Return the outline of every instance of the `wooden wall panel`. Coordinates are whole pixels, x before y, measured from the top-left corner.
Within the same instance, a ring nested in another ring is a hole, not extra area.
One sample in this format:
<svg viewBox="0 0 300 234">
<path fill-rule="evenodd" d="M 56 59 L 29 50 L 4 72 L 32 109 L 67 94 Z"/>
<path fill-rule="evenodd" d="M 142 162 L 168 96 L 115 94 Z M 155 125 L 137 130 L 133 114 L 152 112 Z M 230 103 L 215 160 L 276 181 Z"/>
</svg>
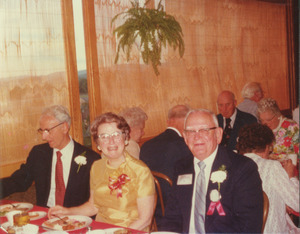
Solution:
<svg viewBox="0 0 300 234">
<path fill-rule="evenodd" d="M 122 1 L 116 0 L 111 2 L 95 1 L 95 25 L 96 31 L 99 77 L 100 85 L 92 87 L 98 91 L 101 97 L 94 105 L 101 105 L 101 113 L 109 111 L 118 112 L 124 107 L 138 106 L 144 109 L 150 117 L 146 123 L 145 138 L 152 137 L 163 131 L 166 126 L 166 118 L 168 109 L 177 104 L 187 104 L 194 108 L 207 108 L 217 112 L 216 100 L 219 92 L 225 89 L 233 91 L 236 95 L 238 103 L 242 101 L 241 92 L 242 87 L 249 81 L 261 81 L 266 96 L 271 96 L 278 101 L 280 108 L 285 109 L 291 108 L 289 97 L 287 47 L 286 8 L 285 4 L 277 4 L 252 0 L 247 1 L 235 0 L 229 1 L 207 0 L 192 0 L 188 1 L 174 0 L 165 0 L 165 8 L 168 13 L 175 16 L 182 26 L 185 44 L 185 53 L 183 58 L 179 58 L 178 53 L 168 47 L 163 53 L 163 64 L 159 67 L 160 75 L 156 77 L 150 65 L 144 65 L 137 50 L 131 54 L 132 59 L 128 62 L 125 61 L 125 56 L 121 54 L 118 64 L 114 64 L 114 59 L 116 48 L 116 41 L 112 34 L 113 28 L 110 24 L 111 18 L 130 6 L 129 1 Z"/>
</svg>

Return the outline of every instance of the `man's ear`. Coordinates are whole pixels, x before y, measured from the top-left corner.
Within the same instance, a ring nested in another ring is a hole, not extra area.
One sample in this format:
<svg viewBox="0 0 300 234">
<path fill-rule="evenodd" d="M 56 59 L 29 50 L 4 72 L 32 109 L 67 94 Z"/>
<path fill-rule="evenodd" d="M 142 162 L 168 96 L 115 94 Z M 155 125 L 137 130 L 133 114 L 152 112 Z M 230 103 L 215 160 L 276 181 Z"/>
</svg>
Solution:
<svg viewBox="0 0 300 234">
<path fill-rule="evenodd" d="M 67 122 L 64 122 L 63 125 L 63 129 L 64 133 L 68 133 L 70 128 Z"/>
<path fill-rule="evenodd" d="M 221 127 L 217 127 L 216 131 L 215 129 L 217 139 L 217 143 L 220 144 L 222 140 L 223 134 L 223 129 Z"/>
</svg>

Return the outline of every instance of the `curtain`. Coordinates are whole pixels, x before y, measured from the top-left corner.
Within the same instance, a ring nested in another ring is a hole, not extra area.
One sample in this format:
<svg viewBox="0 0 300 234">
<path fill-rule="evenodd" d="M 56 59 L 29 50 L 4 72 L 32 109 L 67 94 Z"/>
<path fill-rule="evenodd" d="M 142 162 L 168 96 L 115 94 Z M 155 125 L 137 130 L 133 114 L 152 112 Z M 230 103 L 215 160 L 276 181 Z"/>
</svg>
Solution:
<svg viewBox="0 0 300 234">
<path fill-rule="evenodd" d="M 17 167 L 19 163 L 24 161 L 33 145 L 43 142 L 37 132 L 39 125 L 39 119 L 42 109 L 46 106 L 57 104 L 62 104 L 69 108 L 69 101 L 66 59 L 62 18 L 61 0 L 0 0 L 0 95 L 0 153 L 1 175 L 5 175 L 6 166 L 12 166 L 15 162 Z"/>
</svg>

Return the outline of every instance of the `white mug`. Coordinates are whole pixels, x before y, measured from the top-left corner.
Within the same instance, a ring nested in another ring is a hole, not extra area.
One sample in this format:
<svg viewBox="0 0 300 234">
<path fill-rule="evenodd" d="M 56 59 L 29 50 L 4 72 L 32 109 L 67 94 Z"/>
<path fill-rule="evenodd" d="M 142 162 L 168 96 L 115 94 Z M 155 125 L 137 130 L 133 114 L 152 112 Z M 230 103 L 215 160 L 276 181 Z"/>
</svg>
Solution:
<svg viewBox="0 0 300 234">
<path fill-rule="evenodd" d="M 14 224 L 13 216 L 17 214 L 21 214 L 23 212 L 19 210 L 14 210 L 12 211 L 11 211 L 7 213 L 6 214 L 7 219 L 10 225 L 13 226 Z"/>
<path fill-rule="evenodd" d="M 288 158 L 292 160 L 293 165 L 295 165 L 296 167 L 297 163 L 297 154 L 288 154 Z"/>
</svg>

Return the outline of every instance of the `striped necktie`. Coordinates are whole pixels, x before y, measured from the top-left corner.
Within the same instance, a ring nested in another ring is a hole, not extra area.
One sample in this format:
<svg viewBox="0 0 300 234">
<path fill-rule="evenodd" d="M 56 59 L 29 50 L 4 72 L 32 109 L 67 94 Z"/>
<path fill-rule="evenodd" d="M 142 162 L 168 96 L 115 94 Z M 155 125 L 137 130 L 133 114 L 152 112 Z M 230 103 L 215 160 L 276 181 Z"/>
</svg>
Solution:
<svg viewBox="0 0 300 234">
<path fill-rule="evenodd" d="M 200 171 L 197 177 L 196 184 L 195 204 L 194 215 L 195 229 L 197 233 L 205 233 L 205 221 L 206 201 L 206 192 L 205 179 L 205 175 L 204 171 L 206 164 L 202 161 L 201 160 L 198 164 Z"/>
<path fill-rule="evenodd" d="M 55 180 L 56 186 L 55 193 L 56 205 L 60 205 L 63 206 L 65 193 L 65 186 L 63 176 L 63 167 L 61 159 L 62 154 L 59 150 L 55 153 L 57 154 L 57 158 L 55 174 Z"/>
</svg>

